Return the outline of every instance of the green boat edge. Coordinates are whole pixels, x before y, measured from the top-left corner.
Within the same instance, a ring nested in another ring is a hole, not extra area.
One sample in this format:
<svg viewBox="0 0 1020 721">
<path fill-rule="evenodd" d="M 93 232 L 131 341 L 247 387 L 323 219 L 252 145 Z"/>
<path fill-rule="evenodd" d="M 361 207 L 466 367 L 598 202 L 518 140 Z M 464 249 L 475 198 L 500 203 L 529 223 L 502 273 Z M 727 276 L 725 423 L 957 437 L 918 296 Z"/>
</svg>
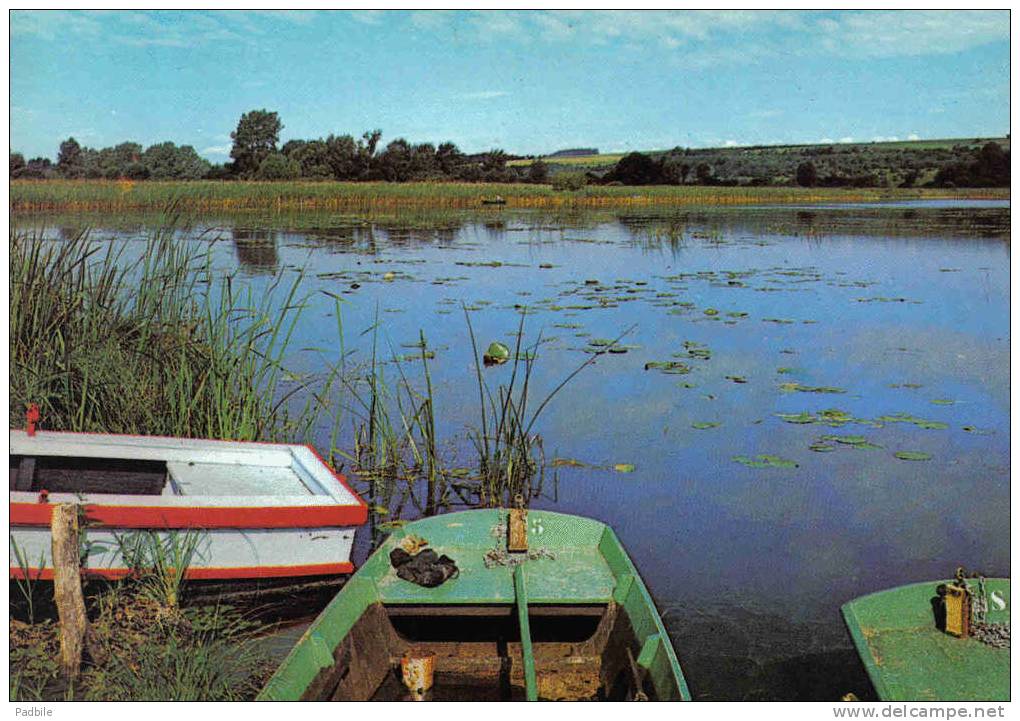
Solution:
<svg viewBox="0 0 1020 721">
<path fill-rule="evenodd" d="M 398 540 L 409 534 L 433 536 L 438 528 L 437 519 L 447 523 L 470 514 L 489 514 L 492 522 L 499 522 L 503 509 L 465 511 L 436 516 L 409 523 L 389 536 L 318 616 L 264 686 L 255 700 L 298 701 L 320 671 L 334 663 L 334 651 L 369 606 L 382 599 L 376 584 L 376 577 L 382 569 L 389 571 L 388 554 Z M 638 572 L 613 530 L 607 525 L 589 518 L 545 511 L 530 511 L 531 519 L 555 518 L 561 521 L 595 524 L 603 529 L 597 547 L 614 577 L 615 583 L 610 600 L 621 606 L 629 618 L 637 639 L 644 639 L 638 661 L 646 670 L 659 699 L 689 701 L 691 696 L 674 649 L 652 598 Z M 386 563 L 373 562 L 377 558 L 384 558 Z M 572 599 L 564 598 L 561 602 L 570 603 Z"/>
<path fill-rule="evenodd" d="M 893 600 L 899 595 L 906 595 L 925 588 L 933 595 L 938 584 L 950 583 L 953 579 L 942 579 L 909 584 L 879 591 L 855 598 L 841 606 L 841 614 L 855 648 L 878 697 L 881 701 L 909 701 L 930 700 L 926 699 L 900 696 L 886 681 L 886 673 L 876 661 L 861 624 L 858 612 L 862 605 L 880 600 Z M 1010 586 L 1010 578 L 988 578 L 987 581 L 1005 585 L 1008 592 Z M 1006 698 L 988 697 L 985 701 L 1009 700 L 1008 692 Z M 1006 622 L 1010 616 L 1006 611 Z"/>
</svg>

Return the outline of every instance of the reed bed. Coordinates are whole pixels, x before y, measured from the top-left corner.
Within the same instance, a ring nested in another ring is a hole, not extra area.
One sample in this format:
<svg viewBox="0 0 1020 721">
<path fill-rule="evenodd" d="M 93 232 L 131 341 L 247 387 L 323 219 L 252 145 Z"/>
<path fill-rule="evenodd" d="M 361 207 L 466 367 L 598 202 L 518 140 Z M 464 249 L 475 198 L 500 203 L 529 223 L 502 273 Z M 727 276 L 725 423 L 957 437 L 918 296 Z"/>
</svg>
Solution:
<svg viewBox="0 0 1020 721">
<path fill-rule="evenodd" d="M 991 199 L 1008 198 L 1008 189 L 855 189 L 780 187 L 647 186 L 590 186 L 577 191 L 555 191 L 549 185 L 436 182 L 400 183 L 372 182 L 314 182 L 306 181 L 272 182 L 211 181 L 165 182 L 23 180 L 11 182 L 10 209 L 16 212 L 51 211 L 116 211 L 160 209 L 173 202 L 183 210 L 210 211 L 254 210 L 310 210 L 363 211 L 422 207 L 435 208 L 468 208 L 480 206 L 483 200 L 501 197 L 508 207 L 533 208 L 663 206 L 709 206 L 877 201 L 882 200 L 971 198 Z"/>
<path fill-rule="evenodd" d="M 208 252 L 174 237 L 172 228 L 157 230 L 143 247 L 91 242 L 87 230 L 68 241 L 47 241 L 35 234 L 11 232 L 10 241 L 11 263 L 10 331 L 11 385 L 9 412 L 11 427 L 21 427 L 27 404 L 39 404 L 45 429 L 251 440 L 272 440 L 304 435 L 313 420 L 312 413 L 290 413 L 287 401 L 289 397 L 282 360 L 302 307 L 298 294 L 300 276 L 286 286 L 280 281 L 264 298 L 238 291 L 230 277 L 212 280 Z"/>
</svg>

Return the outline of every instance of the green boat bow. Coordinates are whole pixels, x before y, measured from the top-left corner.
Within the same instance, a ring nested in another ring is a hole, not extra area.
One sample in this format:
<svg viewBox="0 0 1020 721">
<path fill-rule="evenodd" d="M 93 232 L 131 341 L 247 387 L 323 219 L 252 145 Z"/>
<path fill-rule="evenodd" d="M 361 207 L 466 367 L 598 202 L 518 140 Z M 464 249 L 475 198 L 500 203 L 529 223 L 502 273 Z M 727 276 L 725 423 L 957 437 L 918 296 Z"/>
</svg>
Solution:
<svg viewBox="0 0 1020 721">
<path fill-rule="evenodd" d="M 936 587 L 948 581 L 933 581 L 904 586 L 864 596 L 843 605 L 842 613 L 852 639 L 879 698 L 884 701 L 981 701 L 1008 700 L 1010 696 L 1009 671 L 1009 649 L 994 647 L 973 637 L 957 638 L 937 629 L 935 608 L 937 603 Z M 988 599 L 987 624 L 1009 624 L 1010 580 L 989 578 L 985 581 Z"/>
<path fill-rule="evenodd" d="M 382 698 L 379 689 L 393 680 L 399 654 L 420 641 L 439 653 L 436 671 L 437 688 L 445 677 L 503 675 L 504 698 L 609 698 L 619 694 L 665 700 L 689 700 L 689 693 L 674 651 L 648 591 L 612 529 L 592 519 L 543 511 L 530 511 L 527 516 L 530 553 L 521 565 L 506 564 L 512 557 L 505 550 L 507 511 L 494 509 L 450 513 L 413 522 L 391 534 L 316 619 L 258 696 L 264 700 Z M 410 535 L 426 538 L 432 549 L 455 560 L 460 573 L 433 589 L 397 578 L 388 554 Z M 589 625 L 569 638 L 556 637 L 584 618 Z M 622 678 L 630 691 L 618 692 Z"/>
</svg>

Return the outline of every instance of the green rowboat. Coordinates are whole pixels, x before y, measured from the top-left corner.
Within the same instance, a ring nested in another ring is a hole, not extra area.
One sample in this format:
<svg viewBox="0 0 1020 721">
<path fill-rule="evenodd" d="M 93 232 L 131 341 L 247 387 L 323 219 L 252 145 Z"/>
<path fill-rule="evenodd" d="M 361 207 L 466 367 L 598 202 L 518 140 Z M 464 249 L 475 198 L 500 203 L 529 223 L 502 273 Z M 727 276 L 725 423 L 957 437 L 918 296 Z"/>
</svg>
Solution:
<svg viewBox="0 0 1020 721">
<path fill-rule="evenodd" d="M 529 550 L 517 566 L 512 561 L 523 556 L 506 553 L 507 511 L 494 509 L 459 512 L 415 521 L 394 532 L 357 572 L 317 618 L 259 694 L 261 700 L 398 700 L 411 697 L 401 682 L 400 662 L 406 653 L 434 654 L 434 686 L 429 692 L 433 700 L 618 699 L 689 700 L 689 692 L 669 638 L 645 585 L 611 528 L 588 518 L 531 510 L 526 519 Z M 411 535 L 426 539 L 433 550 L 454 559 L 460 574 L 432 589 L 398 578 L 390 562 L 390 552 Z"/>
<path fill-rule="evenodd" d="M 932 581 L 899 587 L 861 597 L 843 605 L 842 613 L 852 639 L 879 698 L 884 701 L 988 701 L 1009 699 L 1009 648 L 996 648 L 972 637 L 958 638 L 939 630 L 936 625 L 936 588 L 947 581 Z M 1010 579 L 986 579 L 988 602 L 987 624 L 1009 624 Z"/>
</svg>

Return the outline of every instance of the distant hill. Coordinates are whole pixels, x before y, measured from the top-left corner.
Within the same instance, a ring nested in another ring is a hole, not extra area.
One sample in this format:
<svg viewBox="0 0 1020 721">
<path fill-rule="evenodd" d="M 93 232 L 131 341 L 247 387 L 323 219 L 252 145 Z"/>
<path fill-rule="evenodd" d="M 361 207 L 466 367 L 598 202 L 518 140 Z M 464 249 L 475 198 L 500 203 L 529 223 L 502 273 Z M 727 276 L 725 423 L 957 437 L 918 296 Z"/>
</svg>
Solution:
<svg viewBox="0 0 1020 721">
<path fill-rule="evenodd" d="M 598 148 L 575 148 L 571 149 L 559 150 L 545 157 L 552 159 L 557 158 L 566 158 L 592 156 L 599 156 Z"/>
<path fill-rule="evenodd" d="M 667 156 L 678 174 L 677 183 L 702 183 L 732 185 L 782 185 L 795 184 L 799 165 L 812 163 L 821 184 L 852 184 L 864 186 L 881 186 L 922 185 L 932 182 L 940 171 L 955 164 L 972 162 L 977 151 L 990 142 L 998 144 L 1004 152 L 1010 150 L 1009 136 L 986 138 L 941 139 L 860 143 L 805 144 L 711 148 L 675 148 L 671 150 L 653 150 L 642 153 L 657 161 Z M 585 172 L 594 181 L 610 172 L 626 153 L 542 157 L 552 175 L 565 172 Z M 513 160 L 510 165 L 529 165 L 532 159 Z M 702 178 L 698 178 L 698 166 L 708 166 L 702 169 Z"/>
</svg>

